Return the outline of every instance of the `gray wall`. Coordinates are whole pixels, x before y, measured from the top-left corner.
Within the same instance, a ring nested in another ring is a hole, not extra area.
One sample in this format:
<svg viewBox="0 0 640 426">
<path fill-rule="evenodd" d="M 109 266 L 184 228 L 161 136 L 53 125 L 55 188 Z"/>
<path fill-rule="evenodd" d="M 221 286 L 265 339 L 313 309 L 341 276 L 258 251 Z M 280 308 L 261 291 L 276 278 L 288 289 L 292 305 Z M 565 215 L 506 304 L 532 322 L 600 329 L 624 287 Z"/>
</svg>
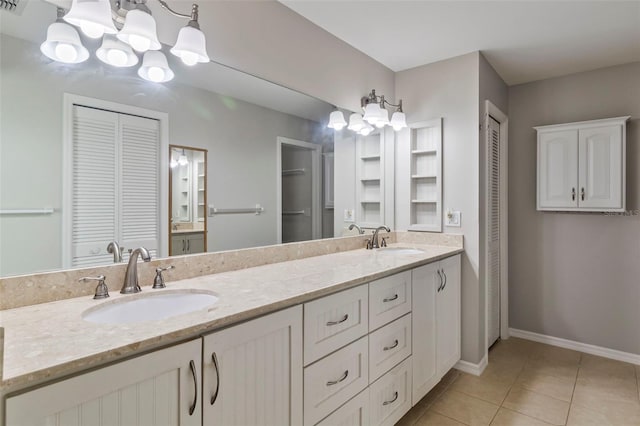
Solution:
<svg viewBox="0 0 640 426">
<path fill-rule="evenodd" d="M 462 228 L 444 226 L 442 232 L 464 234 L 465 253 L 462 258 L 462 359 L 477 364 L 485 354 L 484 339 L 484 288 L 479 277 L 479 257 L 480 253 L 479 238 L 479 149 L 478 140 L 479 108 L 479 53 L 475 52 L 454 58 L 396 73 L 396 97 L 402 99 L 408 123 L 443 117 L 443 209 L 459 210 L 462 214 Z"/>
<path fill-rule="evenodd" d="M 0 41 L 2 68 L 0 79 L 2 122 L 0 129 L 0 204 L 5 208 L 62 207 L 62 99 L 65 92 L 169 113 L 169 143 L 208 149 L 208 203 L 223 208 L 252 206 L 259 202 L 267 210 L 261 215 L 238 215 L 216 216 L 208 220 L 208 247 L 210 251 L 276 243 L 276 138 L 280 136 L 312 142 L 325 140 L 324 130 L 319 130 L 317 123 L 173 82 L 158 86 L 131 75 L 129 70 L 120 71 L 107 66 L 94 59 L 78 67 L 52 63 L 42 55 L 36 45 L 2 34 Z M 5 275 L 60 268 L 61 214 L 57 212 L 50 216 L 30 217 L 28 224 L 16 217 L 3 216 L 0 220 L 0 272 Z M 31 247 L 29 257 L 15 247 Z"/>
<path fill-rule="evenodd" d="M 640 62 L 514 86 L 509 89 L 509 309 L 511 327 L 633 353 L 640 355 L 640 189 Z M 602 214 L 536 212 L 536 135 L 533 126 L 613 117 L 631 115 L 627 128 L 627 207 L 631 216 L 610 216 Z"/>
</svg>

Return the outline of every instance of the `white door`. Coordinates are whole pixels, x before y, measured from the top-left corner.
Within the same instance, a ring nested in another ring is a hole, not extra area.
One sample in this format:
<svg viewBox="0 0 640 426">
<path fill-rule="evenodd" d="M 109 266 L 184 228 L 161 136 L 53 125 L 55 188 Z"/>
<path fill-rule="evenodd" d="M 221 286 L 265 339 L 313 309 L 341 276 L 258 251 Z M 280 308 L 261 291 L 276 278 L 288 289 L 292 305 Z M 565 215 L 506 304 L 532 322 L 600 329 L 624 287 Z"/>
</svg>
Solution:
<svg viewBox="0 0 640 426">
<path fill-rule="evenodd" d="M 437 375 L 436 354 L 436 289 L 440 287 L 443 282 L 438 273 L 440 264 L 438 262 L 412 269 L 412 356 L 413 360 L 412 405 L 414 405 L 423 398 L 440 379 Z"/>
<path fill-rule="evenodd" d="M 207 426 L 216 425 L 232 426 L 267 425 L 281 426 L 302 424 L 302 306 L 296 306 L 205 336 L 204 341 L 203 378 L 203 424 Z"/>
<path fill-rule="evenodd" d="M 539 134 L 538 145 L 538 161 L 539 167 L 538 174 L 538 208 L 573 208 L 578 207 L 578 130 L 565 130 L 563 131 L 543 132 Z"/>
<path fill-rule="evenodd" d="M 490 116 L 488 129 L 487 158 L 488 162 L 487 173 L 487 215 L 486 219 L 487 227 L 486 237 L 487 241 L 487 277 L 486 284 L 488 288 L 488 339 L 487 346 L 491 346 L 500 336 L 500 319 L 501 309 L 500 302 L 501 298 L 500 291 L 501 283 L 500 276 L 501 270 L 500 247 L 501 237 L 501 166 L 500 123 Z"/>
<path fill-rule="evenodd" d="M 202 403 L 200 383 L 202 339 L 197 339 L 189 342 L 161 350 L 68 379 L 7 399 L 6 406 L 6 418 L 7 426 L 63 425 L 68 426 L 118 425 L 120 426 L 149 425 L 201 426 L 202 422 Z"/>
<path fill-rule="evenodd" d="M 443 278 L 443 284 L 439 292 L 437 291 L 436 307 L 437 341 L 436 339 L 437 355 L 438 377 L 440 378 L 456 364 L 460 360 L 461 342 L 461 308 L 460 285 L 461 271 L 460 254 L 452 257 L 445 259 L 440 262 L 440 267 Z"/>
<path fill-rule="evenodd" d="M 579 206 L 587 208 L 622 208 L 623 173 L 624 167 L 622 163 L 623 156 L 622 127 L 618 125 L 595 128 L 579 129 Z"/>
</svg>

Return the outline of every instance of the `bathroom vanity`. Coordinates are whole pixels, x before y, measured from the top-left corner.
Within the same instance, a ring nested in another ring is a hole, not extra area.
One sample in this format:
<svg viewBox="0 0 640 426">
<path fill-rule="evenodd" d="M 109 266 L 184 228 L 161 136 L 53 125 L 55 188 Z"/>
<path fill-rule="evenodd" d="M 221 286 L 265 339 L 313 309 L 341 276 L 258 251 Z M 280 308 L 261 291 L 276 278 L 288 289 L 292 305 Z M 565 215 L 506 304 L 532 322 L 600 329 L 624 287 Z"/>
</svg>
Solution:
<svg viewBox="0 0 640 426">
<path fill-rule="evenodd" d="M 397 241 L 395 236 L 388 250 L 350 250 L 168 282 L 167 289 L 156 290 L 146 287 L 137 295 L 114 294 L 106 301 L 96 301 L 87 296 L 2 311 L 2 325 L 5 329 L 3 387 L 6 393 L 3 399 L 7 425 L 112 423 L 117 424 L 177 424 L 184 425 L 223 424 L 394 424 L 425 395 L 460 358 L 460 269 L 461 237 L 449 246 Z M 148 296 L 153 293 L 197 292 L 217 295 L 217 301 L 205 309 L 160 320 L 114 324 L 95 324 L 82 318 L 99 305 Z"/>
</svg>

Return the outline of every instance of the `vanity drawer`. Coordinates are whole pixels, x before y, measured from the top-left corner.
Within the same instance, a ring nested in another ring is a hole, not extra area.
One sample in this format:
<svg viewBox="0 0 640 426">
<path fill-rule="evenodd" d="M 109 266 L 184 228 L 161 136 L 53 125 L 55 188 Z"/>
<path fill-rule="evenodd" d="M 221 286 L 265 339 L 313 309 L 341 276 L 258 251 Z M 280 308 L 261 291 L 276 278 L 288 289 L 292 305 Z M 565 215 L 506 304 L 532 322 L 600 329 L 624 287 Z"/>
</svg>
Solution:
<svg viewBox="0 0 640 426">
<path fill-rule="evenodd" d="M 411 355 L 412 343 L 411 324 L 411 314 L 408 314 L 370 334 L 369 339 L 369 377 L 370 383 L 375 381 L 381 376 L 406 358 Z"/>
<path fill-rule="evenodd" d="M 368 330 L 368 287 L 366 284 L 304 304 L 304 364 L 307 365 L 367 334 Z"/>
<path fill-rule="evenodd" d="M 368 383 L 368 338 L 365 337 L 357 341 L 304 369 L 304 425 L 313 425 L 367 387 Z"/>
<path fill-rule="evenodd" d="M 316 426 L 369 426 L 369 389 L 367 388 L 323 420 Z"/>
<path fill-rule="evenodd" d="M 378 280 L 369 283 L 369 329 L 374 330 L 411 311 L 411 271 L 407 271 Z"/>
<path fill-rule="evenodd" d="M 411 395 L 412 359 L 411 356 L 379 379 L 369 387 L 370 401 L 369 407 L 370 419 L 370 425 L 374 426 L 383 425 L 393 425 L 407 413 L 411 407 Z"/>
</svg>

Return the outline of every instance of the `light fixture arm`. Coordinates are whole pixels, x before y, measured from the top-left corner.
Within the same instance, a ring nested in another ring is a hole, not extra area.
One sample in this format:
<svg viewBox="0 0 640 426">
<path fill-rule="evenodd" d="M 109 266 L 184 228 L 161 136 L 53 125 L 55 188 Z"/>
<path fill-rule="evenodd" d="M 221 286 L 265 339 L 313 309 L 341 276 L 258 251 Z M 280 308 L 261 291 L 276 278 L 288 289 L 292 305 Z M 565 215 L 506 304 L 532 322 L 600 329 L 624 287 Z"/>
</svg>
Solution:
<svg viewBox="0 0 640 426">
<path fill-rule="evenodd" d="M 393 104 L 387 101 L 384 97 L 384 95 L 377 95 L 374 88 L 372 89 L 369 95 L 361 98 L 361 108 L 365 108 L 367 104 L 374 103 L 379 103 L 381 108 L 386 108 L 384 107 L 389 106 L 397 109 L 398 112 L 402 112 L 402 100 L 400 99 L 398 104 Z"/>
<path fill-rule="evenodd" d="M 174 16 L 187 19 L 190 19 L 189 25 L 195 27 L 199 29 L 198 20 L 198 5 L 194 3 L 190 14 L 183 14 L 175 11 L 170 7 L 166 1 L 162 0 L 157 0 L 163 9 L 164 9 Z"/>
</svg>

